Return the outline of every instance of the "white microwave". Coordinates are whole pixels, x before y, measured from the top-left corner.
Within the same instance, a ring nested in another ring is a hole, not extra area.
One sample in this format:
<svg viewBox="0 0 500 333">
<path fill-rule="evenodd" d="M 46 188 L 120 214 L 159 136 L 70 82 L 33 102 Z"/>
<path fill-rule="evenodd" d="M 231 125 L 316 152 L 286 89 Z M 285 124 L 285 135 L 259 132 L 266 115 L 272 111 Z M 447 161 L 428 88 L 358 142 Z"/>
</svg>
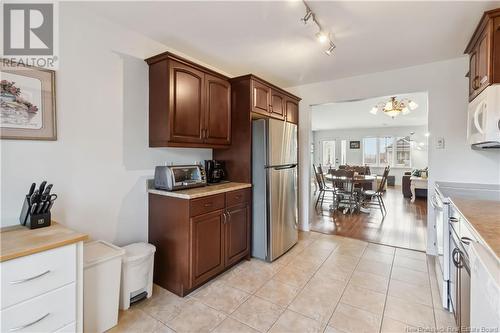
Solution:
<svg viewBox="0 0 500 333">
<path fill-rule="evenodd" d="M 500 84 L 496 84 L 488 87 L 479 94 L 474 100 L 469 103 L 468 111 L 467 130 L 467 142 L 471 145 L 473 149 L 481 149 L 500 148 Z"/>
</svg>

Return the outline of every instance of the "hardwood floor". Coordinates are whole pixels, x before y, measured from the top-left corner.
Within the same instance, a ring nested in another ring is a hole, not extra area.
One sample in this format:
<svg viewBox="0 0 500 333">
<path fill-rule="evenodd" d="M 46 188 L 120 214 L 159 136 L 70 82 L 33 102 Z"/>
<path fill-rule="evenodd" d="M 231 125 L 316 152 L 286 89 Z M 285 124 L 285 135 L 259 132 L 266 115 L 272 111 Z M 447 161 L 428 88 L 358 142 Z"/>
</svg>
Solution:
<svg viewBox="0 0 500 333">
<path fill-rule="evenodd" d="M 400 186 L 388 187 L 387 191 L 384 196 L 384 200 L 387 210 L 387 215 L 383 218 L 381 212 L 376 208 L 372 208 L 369 214 L 363 213 L 350 214 L 345 215 L 338 211 L 333 213 L 329 209 L 329 203 L 325 202 L 322 208 L 313 209 L 314 216 L 310 224 L 311 230 L 327 234 L 331 234 L 353 238 L 375 243 L 421 251 L 425 251 L 426 247 L 427 209 L 427 202 L 425 198 L 419 198 L 413 203 L 408 199 L 403 197 Z"/>
</svg>

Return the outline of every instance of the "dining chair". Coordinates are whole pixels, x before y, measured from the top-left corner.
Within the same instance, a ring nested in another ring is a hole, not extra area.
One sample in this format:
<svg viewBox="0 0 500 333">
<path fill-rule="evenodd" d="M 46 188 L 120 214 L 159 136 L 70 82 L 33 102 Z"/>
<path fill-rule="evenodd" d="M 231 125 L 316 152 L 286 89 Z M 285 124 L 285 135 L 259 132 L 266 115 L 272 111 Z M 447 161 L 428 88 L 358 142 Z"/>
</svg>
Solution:
<svg viewBox="0 0 500 333">
<path fill-rule="evenodd" d="M 383 198 L 383 195 L 386 181 L 390 170 L 390 168 L 388 165 L 384 170 L 380 183 L 376 191 L 370 190 L 366 190 L 362 192 L 363 199 L 362 206 L 375 206 L 379 208 L 384 217 L 387 213 L 387 212 Z M 376 202 L 372 200 L 375 198 Z"/>
<path fill-rule="evenodd" d="M 316 180 L 319 190 L 318 196 L 315 205 L 316 210 L 318 207 L 318 205 L 321 201 L 321 207 L 322 207 L 325 200 L 325 196 L 327 192 L 332 194 L 332 203 L 335 197 L 335 189 L 332 188 L 326 185 L 325 181 L 324 176 L 321 172 L 322 170 L 321 166 L 317 166 L 313 165 Z"/>
<path fill-rule="evenodd" d="M 356 190 L 354 186 L 354 171 L 350 170 L 340 169 L 338 170 L 334 170 L 332 175 L 333 177 L 333 187 L 336 193 L 336 208 L 340 207 L 340 205 L 345 205 L 351 214 L 358 205 L 357 195 Z"/>
</svg>

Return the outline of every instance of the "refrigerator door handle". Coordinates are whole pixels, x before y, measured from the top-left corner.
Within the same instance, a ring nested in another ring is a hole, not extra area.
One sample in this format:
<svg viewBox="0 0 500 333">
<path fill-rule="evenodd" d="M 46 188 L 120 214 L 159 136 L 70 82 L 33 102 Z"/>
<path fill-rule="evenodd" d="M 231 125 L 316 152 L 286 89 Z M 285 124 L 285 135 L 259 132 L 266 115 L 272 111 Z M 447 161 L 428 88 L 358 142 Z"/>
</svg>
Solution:
<svg viewBox="0 0 500 333">
<path fill-rule="evenodd" d="M 275 166 L 270 166 L 267 168 L 273 168 L 275 170 L 283 170 L 295 168 L 298 165 L 296 164 L 289 164 L 291 165 Z"/>
</svg>

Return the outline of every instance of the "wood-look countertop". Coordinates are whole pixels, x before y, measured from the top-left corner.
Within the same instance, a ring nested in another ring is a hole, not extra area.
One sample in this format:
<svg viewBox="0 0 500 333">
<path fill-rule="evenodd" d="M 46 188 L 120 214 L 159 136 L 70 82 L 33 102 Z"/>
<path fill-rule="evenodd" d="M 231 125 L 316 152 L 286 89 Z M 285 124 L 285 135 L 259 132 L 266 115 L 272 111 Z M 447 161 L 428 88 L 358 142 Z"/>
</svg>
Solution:
<svg viewBox="0 0 500 333">
<path fill-rule="evenodd" d="M 16 226 L 2 228 L 0 231 L 0 262 L 6 261 L 59 247 L 86 240 L 88 235 L 72 230 L 56 222 L 52 221 L 52 226 L 35 229 L 29 229 L 20 225 Z"/>
<path fill-rule="evenodd" d="M 467 220 L 484 242 L 492 251 L 500 262 L 500 201 L 481 200 L 464 198 L 462 197 L 449 197 L 453 204 Z"/>
<path fill-rule="evenodd" d="M 183 190 L 173 191 L 169 191 L 157 190 L 152 188 L 148 189 L 149 193 L 167 196 L 179 198 L 184 199 L 193 199 L 223 193 L 241 189 L 253 187 L 250 183 L 245 183 L 229 182 L 219 184 L 189 189 Z"/>
</svg>

